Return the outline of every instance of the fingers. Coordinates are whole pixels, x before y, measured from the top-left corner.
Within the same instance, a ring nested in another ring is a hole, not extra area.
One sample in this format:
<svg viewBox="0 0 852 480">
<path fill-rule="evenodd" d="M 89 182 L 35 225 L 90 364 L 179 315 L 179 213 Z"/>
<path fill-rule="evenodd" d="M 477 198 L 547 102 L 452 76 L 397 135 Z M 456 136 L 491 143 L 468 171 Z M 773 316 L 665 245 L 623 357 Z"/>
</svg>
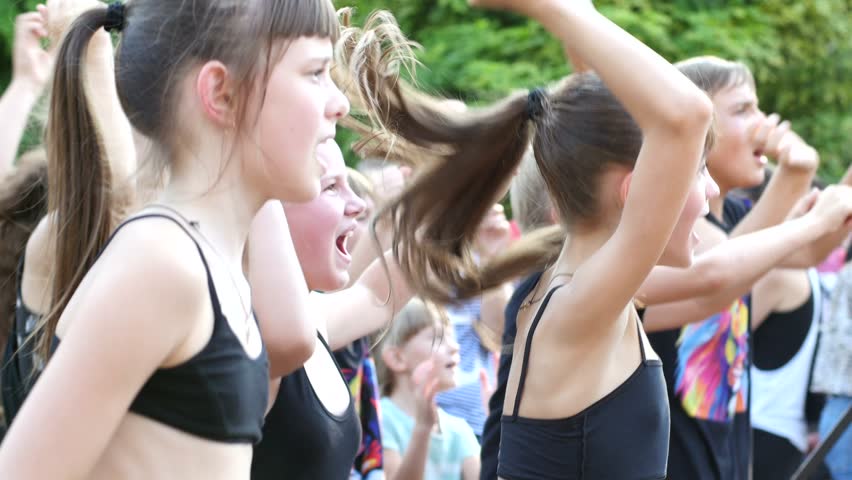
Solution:
<svg viewBox="0 0 852 480">
<path fill-rule="evenodd" d="M 412 374 L 412 378 L 415 384 L 420 385 L 424 384 L 427 380 L 432 377 L 434 370 L 434 363 L 431 358 L 425 361 L 424 361 L 417 366 L 414 370 Z"/>
<path fill-rule="evenodd" d="M 770 135 L 780 121 L 780 115 L 773 113 L 766 118 L 763 122 L 758 125 L 753 135 L 753 138 L 756 144 L 760 149 L 765 150 Z"/>
<path fill-rule="evenodd" d="M 43 38 L 47 37 L 47 30 L 46 25 L 40 13 L 38 12 L 30 12 L 20 15 L 17 19 L 17 23 L 16 28 L 19 33 L 25 33 L 36 38 Z"/>
<path fill-rule="evenodd" d="M 427 382 L 424 386 L 422 391 L 424 400 L 430 405 L 434 405 L 436 396 L 439 392 L 440 383 L 438 378 L 433 378 Z"/>
<path fill-rule="evenodd" d="M 492 392 L 493 394 L 493 389 L 485 369 L 481 368 L 479 371 L 479 377 L 481 392 L 483 393 L 482 398 L 489 397 Z"/>
<path fill-rule="evenodd" d="M 785 144 L 789 143 L 789 139 L 787 137 L 791 127 L 790 122 L 785 120 L 779 124 L 769 132 L 764 150 L 772 155 L 780 156 L 780 150 Z"/>
</svg>

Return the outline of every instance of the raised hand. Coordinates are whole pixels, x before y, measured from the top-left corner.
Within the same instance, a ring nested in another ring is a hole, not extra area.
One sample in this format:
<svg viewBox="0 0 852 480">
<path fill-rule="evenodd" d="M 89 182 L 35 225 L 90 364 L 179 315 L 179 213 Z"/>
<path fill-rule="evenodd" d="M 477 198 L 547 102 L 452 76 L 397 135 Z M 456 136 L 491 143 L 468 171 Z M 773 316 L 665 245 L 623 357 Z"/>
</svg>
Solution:
<svg viewBox="0 0 852 480">
<path fill-rule="evenodd" d="M 104 4 L 96 0 L 48 0 L 45 5 L 38 5 L 37 8 L 42 17 L 47 29 L 49 36 L 49 41 L 52 49 L 59 45 L 62 37 L 74 20 L 86 11 L 100 7 L 104 7 Z"/>
<path fill-rule="evenodd" d="M 852 187 L 841 185 L 833 185 L 826 188 L 819 196 L 809 214 L 814 215 L 821 220 L 826 222 L 829 231 L 835 231 L 841 227 L 848 226 L 852 220 Z"/>
<path fill-rule="evenodd" d="M 435 356 L 432 356 L 418 365 L 414 370 L 412 374 L 414 382 L 417 387 L 415 422 L 417 426 L 432 428 L 438 423 L 438 413 L 435 398 L 440 389 L 440 380 L 438 372 L 441 366 L 437 365 Z"/>
<path fill-rule="evenodd" d="M 761 152 L 777 162 L 779 166 L 797 170 L 816 171 L 819 164 L 819 154 L 792 130 L 789 121 L 781 121 L 780 115 L 772 113 L 754 130 L 753 137 Z"/>
<path fill-rule="evenodd" d="M 51 74 L 53 63 L 53 56 L 42 48 L 40 41 L 48 36 L 47 28 L 40 14 L 36 12 L 20 14 L 16 19 L 13 55 L 13 81 L 24 84 L 35 92 L 41 92 Z"/>
<path fill-rule="evenodd" d="M 487 260 L 497 255 L 507 247 L 511 241 L 511 231 L 509 223 L 506 219 L 502 205 L 496 203 L 483 220 L 478 229 L 475 240 L 475 248 L 481 260 Z"/>
</svg>

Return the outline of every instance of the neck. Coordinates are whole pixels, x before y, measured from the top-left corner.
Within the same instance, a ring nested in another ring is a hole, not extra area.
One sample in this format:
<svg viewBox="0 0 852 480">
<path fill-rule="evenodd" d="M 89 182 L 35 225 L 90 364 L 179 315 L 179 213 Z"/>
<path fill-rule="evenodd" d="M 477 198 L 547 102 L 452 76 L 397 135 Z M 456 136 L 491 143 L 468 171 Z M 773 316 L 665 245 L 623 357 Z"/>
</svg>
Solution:
<svg viewBox="0 0 852 480">
<path fill-rule="evenodd" d="M 207 172 L 198 172 L 201 155 L 194 155 L 186 161 L 179 161 L 174 164 L 186 166 L 173 169 L 169 182 L 155 202 L 175 209 L 188 220 L 197 224 L 199 231 L 230 264 L 242 265 L 243 253 L 252 220 L 265 200 L 262 195 L 248 187 L 242 180 L 239 170 L 239 162 L 234 160 L 225 164 L 225 169 L 208 166 Z"/>
<path fill-rule="evenodd" d="M 722 219 L 723 215 L 724 201 L 727 194 L 730 190 L 719 185 L 720 191 L 720 195 L 709 200 L 710 211 L 712 215 L 718 219 Z"/>
<path fill-rule="evenodd" d="M 551 279 L 556 280 L 556 276 L 560 274 L 573 274 L 589 258 L 603 246 L 613 234 L 614 230 L 607 228 L 597 228 L 588 230 L 572 231 L 569 235 L 555 264 L 549 273 L 549 278 L 545 279 L 549 284 Z M 570 279 L 566 278 L 560 283 L 564 283 Z"/>
</svg>

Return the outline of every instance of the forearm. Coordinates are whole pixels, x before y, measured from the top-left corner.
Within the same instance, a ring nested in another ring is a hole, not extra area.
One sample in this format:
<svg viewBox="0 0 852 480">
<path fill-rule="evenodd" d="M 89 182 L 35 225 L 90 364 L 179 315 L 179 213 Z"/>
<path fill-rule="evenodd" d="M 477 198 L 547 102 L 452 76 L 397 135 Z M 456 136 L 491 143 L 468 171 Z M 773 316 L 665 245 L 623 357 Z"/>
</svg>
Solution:
<svg viewBox="0 0 852 480">
<path fill-rule="evenodd" d="M 634 38 L 589 6 L 582 6 L 561 2 L 537 2 L 543 8 L 527 12 L 561 41 L 566 51 L 602 78 L 609 88 L 620 100 L 643 131 L 652 130 L 656 127 L 682 127 L 686 121 L 702 125 L 706 123 L 701 115 L 693 115 L 697 104 L 707 100 L 697 87 L 657 53 Z M 643 82 L 635 81 L 636 72 L 642 72 Z"/>
<path fill-rule="evenodd" d="M 316 311 L 321 312 L 328 329 L 328 341 L 334 351 L 356 340 L 379 331 L 390 322 L 393 318 L 409 301 L 416 294 L 409 285 L 401 269 L 394 259 L 392 252 L 387 252 L 383 258 L 376 259 L 353 286 L 344 290 L 323 295 L 316 298 Z"/>
<path fill-rule="evenodd" d="M 779 166 L 773 175 L 763 194 L 754 207 L 730 234 L 731 238 L 753 232 L 776 225 L 784 221 L 796 201 L 808 192 L 815 174 L 813 170 L 800 170 Z"/>
<path fill-rule="evenodd" d="M 12 168 L 27 124 L 30 113 L 37 100 L 40 93 L 36 87 L 24 81 L 13 79 L 0 100 L 0 116 L 3 120 L 3 128 L 0 128 L 0 178 L 4 177 Z"/>
<path fill-rule="evenodd" d="M 425 469 L 429 451 L 429 446 L 431 431 L 430 427 L 415 425 L 409 444 L 404 454 L 398 470 L 392 475 L 390 475 L 388 480 L 423 480 L 425 475 Z"/>
<path fill-rule="evenodd" d="M 842 228 L 837 231 L 824 235 L 801 248 L 797 249 L 783 260 L 778 267 L 789 268 L 808 268 L 813 267 L 823 262 L 831 253 L 835 249 L 840 246 L 852 231 L 848 228 Z"/>
<path fill-rule="evenodd" d="M 721 273 L 721 277 L 714 277 L 712 281 L 715 288 L 703 295 L 677 299 L 667 298 L 666 304 L 656 309 L 649 308 L 645 318 L 645 326 L 650 331 L 660 330 L 678 327 L 702 320 L 713 314 L 723 310 L 739 297 L 749 292 L 754 284 L 771 269 L 779 265 L 789 254 L 806 245 L 824 230 L 815 220 L 809 217 L 802 218 L 727 241 L 700 256 L 696 261 L 698 268 Z M 655 305 L 649 301 L 647 305 Z"/>
<path fill-rule="evenodd" d="M 93 37 L 85 55 L 84 86 L 87 99 L 105 150 L 105 154 L 110 166 L 112 178 L 116 185 L 134 187 L 129 181 L 136 171 L 136 156 L 130 123 L 126 117 L 120 103 L 116 86 L 113 48 L 110 36 L 104 31 L 99 31 Z"/>
<path fill-rule="evenodd" d="M 511 297 L 513 292 L 512 286 L 508 283 L 496 288 L 483 293 L 480 314 L 480 320 L 483 326 L 493 333 L 494 337 L 498 341 L 502 336 L 504 325 L 506 305 Z"/>
</svg>

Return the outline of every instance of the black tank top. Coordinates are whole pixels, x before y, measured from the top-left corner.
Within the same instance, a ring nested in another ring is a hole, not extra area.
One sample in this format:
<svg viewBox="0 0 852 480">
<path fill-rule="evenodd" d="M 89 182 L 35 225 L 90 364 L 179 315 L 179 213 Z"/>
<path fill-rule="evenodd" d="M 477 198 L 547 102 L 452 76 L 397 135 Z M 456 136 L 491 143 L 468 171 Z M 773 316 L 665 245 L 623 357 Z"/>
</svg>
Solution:
<svg viewBox="0 0 852 480">
<path fill-rule="evenodd" d="M 814 296 L 812 291 L 807 300 L 802 304 L 790 312 L 771 312 L 766 319 L 752 334 L 754 350 L 753 357 L 754 365 L 761 370 L 774 370 L 780 368 L 790 362 L 799 351 L 804 343 L 809 332 L 814 314 Z"/>
<path fill-rule="evenodd" d="M 520 377 L 512 414 L 503 416 L 498 475 L 508 480 L 628 480 L 665 479 L 669 442 L 669 408 L 666 386 L 660 360 L 646 358 L 641 332 L 639 336 L 642 361 L 636 371 L 623 383 L 610 393 L 576 415 L 561 419 L 539 419 L 519 417 L 518 412 L 523 393 L 533 334 L 552 295 L 560 286 L 549 291 L 532 323 L 525 345 Z"/>
<path fill-rule="evenodd" d="M 348 479 L 361 442 L 361 426 L 351 398 L 345 412 L 338 416 L 328 411 L 315 393 L 304 367 L 282 379 L 275 403 L 267 416 L 263 431 L 263 441 L 255 446 L 251 474 L 251 480 L 344 480 Z M 326 341 L 318 334 L 319 339 L 332 359 L 333 355 Z M 341 381 L 345 381 L 341 373 Z"/>
<path fill-rule="evenodd" d="M 131 405 L 130 411 L 188 433 L 213 441 L 228 443 L 259 443 L 268 399 L 269 377 L 267 352 L 264 346 L 257 358 L 250 358 L 231 328 L 222 310 L 209 267 L 200 245 L 183 224 L 170 216 L 161 214 L 144 214 L 132 218 L 119 225 L 107 242 L 105 249 L 120 229 L 129 223 L 147 218 L 162 218 L 172 221 L 182 229 L 195 244 L 205 268 L 214 317 L 213 333 L 205 347 L 187 361 L 174 367 L 157 369 L 143 386 Z"/>
</svg>

